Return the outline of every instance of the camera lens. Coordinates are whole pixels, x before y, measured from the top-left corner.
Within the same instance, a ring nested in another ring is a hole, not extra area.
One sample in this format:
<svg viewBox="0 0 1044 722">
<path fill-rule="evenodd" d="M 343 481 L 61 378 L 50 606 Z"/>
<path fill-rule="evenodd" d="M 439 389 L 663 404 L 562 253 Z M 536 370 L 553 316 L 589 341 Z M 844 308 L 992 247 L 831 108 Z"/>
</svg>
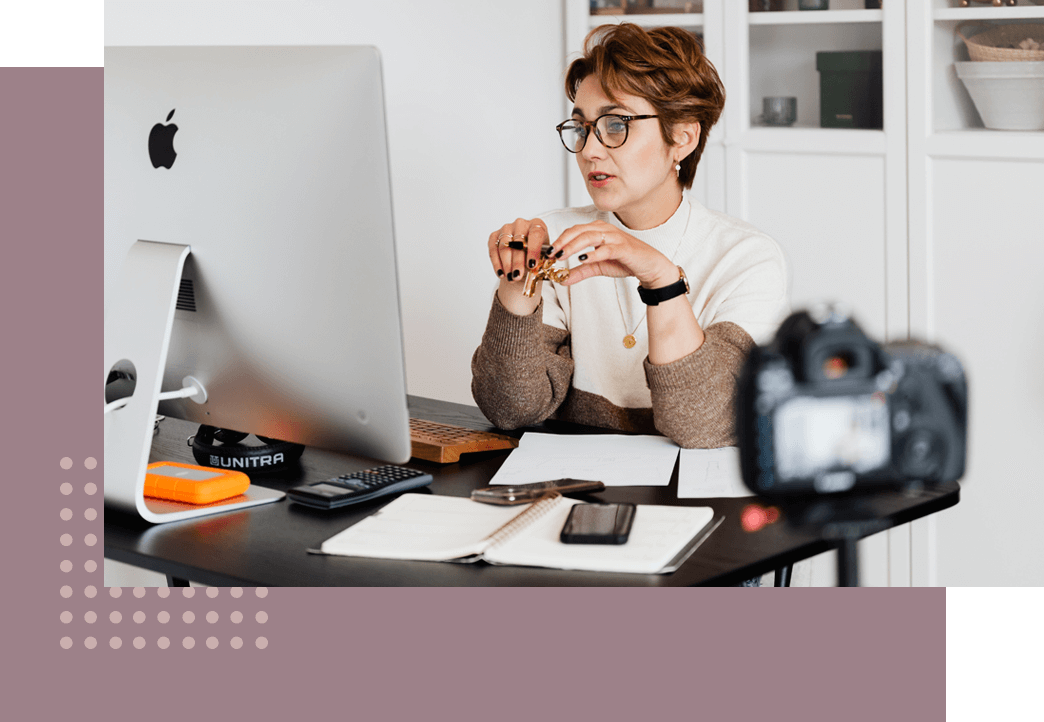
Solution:
<svg viewBox="0 0 1044 722">
<path fill-rule="evenodd" d="M 900 470 L 907 476 L 929 480 L 938 473 L 941 465 L 941 458 L 944 457 L 941 439 L 931 432 L 922 429 L 914 432 L 907 439 L 900 456 L 899 462 Z"/>
<path fill-rule="evenodd" d="M 847 373 L 852 364 L 850 355 L 846 354 L 837 354 L 828 357 L 823 363 L 821 369 L 824 377 L 831 380 L 843 378 Z"/>
</svg>

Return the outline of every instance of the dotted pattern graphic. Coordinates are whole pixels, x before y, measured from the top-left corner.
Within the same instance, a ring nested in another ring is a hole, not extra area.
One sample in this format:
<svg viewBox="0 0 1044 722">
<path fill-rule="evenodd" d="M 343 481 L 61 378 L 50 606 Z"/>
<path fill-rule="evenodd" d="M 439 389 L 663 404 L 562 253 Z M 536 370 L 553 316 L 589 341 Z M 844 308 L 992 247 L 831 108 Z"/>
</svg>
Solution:
<svg viewBox="0 0 1044 722">
<path fill-rule="evenodd" d="M 216 650 L 267 649 L 270 640 L 261 634 L 269 618 L 268 613 L 257 606 L 269 595 L 266 588 L 176 588 L 105 588 L 102 573 L 103 498 L 96 481 L 76 481 L 84 476 L 100 480 L 100 471 L 79 477 L 72 457 L 62 457 L 59 462 L 63 479 L 58 488 L 61 506 L 58 514 L 62 529 L 58 538 L 60 553 L 58 593 L 65 602 L 59 617 L 61 628 L 59 646 L 65 650 L 81 649 L 132 653 L 136 650 L 166 650 L 170 654 Z M 81 463 L 89 473 L 99 468 L 98 460 L 91 456 Z"/>
</svg>

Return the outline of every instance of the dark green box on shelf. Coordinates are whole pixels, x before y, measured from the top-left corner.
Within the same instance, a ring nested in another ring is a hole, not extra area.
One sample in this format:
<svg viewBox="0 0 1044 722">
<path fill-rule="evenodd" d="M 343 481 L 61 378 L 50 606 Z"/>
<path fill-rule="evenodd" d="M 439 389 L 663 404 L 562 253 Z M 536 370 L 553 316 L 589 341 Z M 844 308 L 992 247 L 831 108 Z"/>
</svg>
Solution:
<svg viewBox="0 0 1044 722">
<path fill-rule="evenodd" d="M 837 52 L 816 52 L 816 67 L 820 74 L 820 123 L 823 128 L 852 128 L 883 129 L 883 60 L 881 51 L 841 51 Z"/>
</svg>

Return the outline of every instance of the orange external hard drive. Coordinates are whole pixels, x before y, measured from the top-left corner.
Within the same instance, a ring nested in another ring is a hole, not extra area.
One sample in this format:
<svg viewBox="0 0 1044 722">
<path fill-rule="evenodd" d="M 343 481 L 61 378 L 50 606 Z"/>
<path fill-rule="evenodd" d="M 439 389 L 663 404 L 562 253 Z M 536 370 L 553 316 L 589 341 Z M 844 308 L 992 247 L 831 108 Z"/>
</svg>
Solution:
<svg viewBox="0 0 1044 722">
<path fill-rule="evenodd" d="M 250 478 L 242 472 L 173 462 L 157 462 L 147 466 L 144 490 L 145 496 L 198 505 L 207 504 L 233 497 L 245 492 L 250 485 Z"/>
</svg>

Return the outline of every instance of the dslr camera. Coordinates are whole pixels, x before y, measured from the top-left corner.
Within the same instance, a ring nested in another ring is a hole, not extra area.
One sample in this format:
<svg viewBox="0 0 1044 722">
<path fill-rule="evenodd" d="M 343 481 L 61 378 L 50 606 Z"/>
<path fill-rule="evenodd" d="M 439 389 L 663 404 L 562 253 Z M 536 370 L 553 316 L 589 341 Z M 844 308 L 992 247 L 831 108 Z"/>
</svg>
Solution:
<svg viewBox="0 0 1044 722">
<path fill-rule="evenodd" d="M 957 358 L 939 348 L 916 342 L 875 344 L 841 308 L 823 306 L 787 317 L 770 346 L 753 348 L 741 373 L 737 389 L 737 425 L 743 482 L 758 495 L 782 500 L 819 495 L 891 489 L 921 488 L 959 479 L 965 470 L 968 396 L 965 374 Z"/>
</svg>

